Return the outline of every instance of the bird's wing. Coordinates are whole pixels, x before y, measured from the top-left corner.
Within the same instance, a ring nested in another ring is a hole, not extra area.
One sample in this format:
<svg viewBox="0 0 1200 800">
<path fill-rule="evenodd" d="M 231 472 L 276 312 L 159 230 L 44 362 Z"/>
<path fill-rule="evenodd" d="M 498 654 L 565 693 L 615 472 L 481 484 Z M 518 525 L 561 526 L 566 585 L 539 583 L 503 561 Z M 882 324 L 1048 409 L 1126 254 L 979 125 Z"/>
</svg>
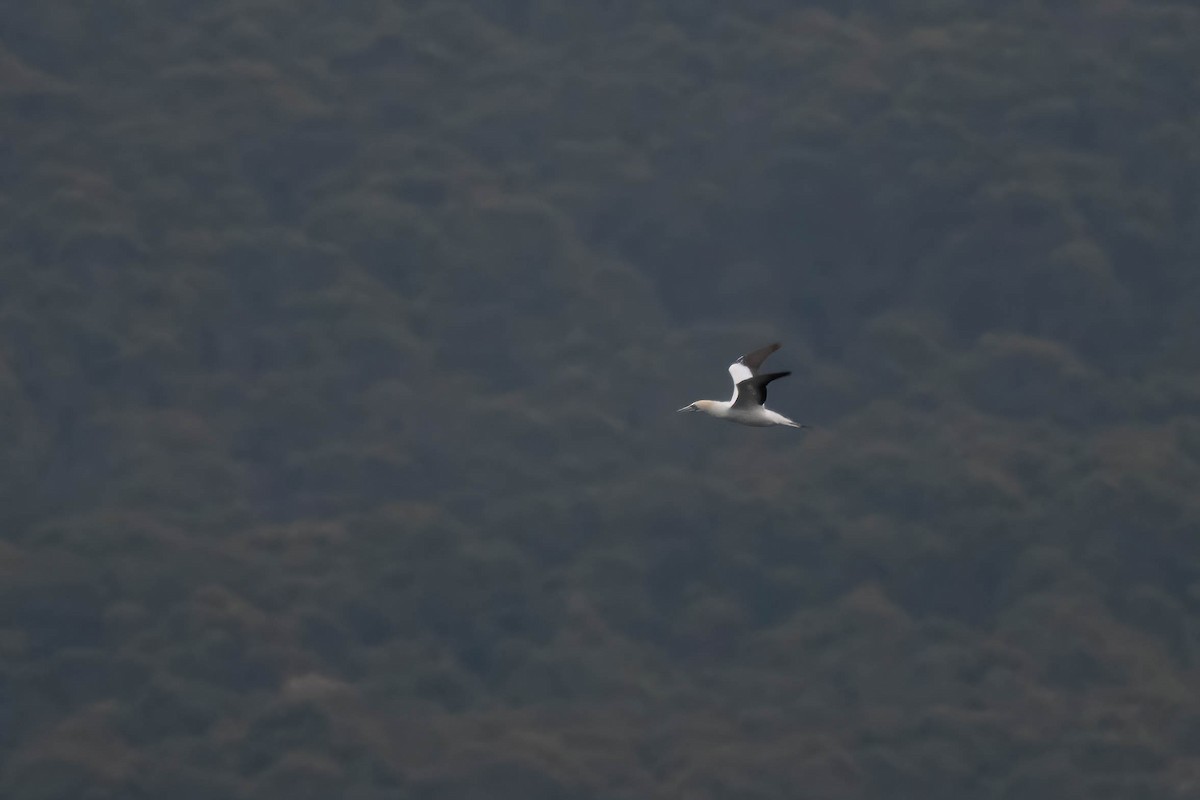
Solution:
<svg viewBox="0 0 1200 800">
<path fill-rule="evenodd" d="M 758 369 L 766 358 L 782 346 L 778 343 L 773 343 L 741 356 L 728 368 L 735 386 L 745 380 L 758 374 Z"/>
<path fill-rule="evenodd" d="M 751 376 L 736 384 L 736 394 L 732 404 L 732 408 L 752 408 L 756 406 L 761 406 L 765 403 L 767 396 L 767 385 L 774 380 L 790 375 L 791 371 L 785 371 Z"/>
</svg>

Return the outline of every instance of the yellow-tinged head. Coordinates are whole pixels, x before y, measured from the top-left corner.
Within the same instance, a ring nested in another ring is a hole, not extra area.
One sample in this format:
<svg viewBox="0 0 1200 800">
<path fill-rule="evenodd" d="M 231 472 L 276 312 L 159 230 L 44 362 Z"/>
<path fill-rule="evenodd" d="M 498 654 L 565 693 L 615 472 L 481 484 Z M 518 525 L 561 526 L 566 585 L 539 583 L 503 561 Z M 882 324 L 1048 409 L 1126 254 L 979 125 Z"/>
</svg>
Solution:
<svg viewBox="0 0 1200 800">
<path fill-rule="evenodd" d="M 698 411 L 711 414 L 717 406 L 721 405 L 718 401 L 708 400 L 700 400 L 678 410 L 680 412 L 694 412 Z"/>
</svg>

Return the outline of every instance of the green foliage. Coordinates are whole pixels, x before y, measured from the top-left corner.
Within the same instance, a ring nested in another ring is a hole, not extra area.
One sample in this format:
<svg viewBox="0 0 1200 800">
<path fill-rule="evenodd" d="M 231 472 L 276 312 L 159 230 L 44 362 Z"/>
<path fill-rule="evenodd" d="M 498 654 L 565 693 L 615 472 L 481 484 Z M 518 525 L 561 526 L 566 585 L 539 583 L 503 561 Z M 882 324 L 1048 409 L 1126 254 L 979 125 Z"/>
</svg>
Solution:
<svg viewBox="0 0 1200 800">
<path fill-rule="evenodd" d="M 503 0 L 10 3 L 0 12 L 0 678 L 0 796 L 8 798 L 702 798 L 1061 798 L 1191 796 L 1200 741 L 1200 321 L 1200 120 L 1195 113 L 1200 13 L 1173 0 L 983 4 L 947 0 L 784 3 Z M 684 402 L 728 391 L 721 361 L 774 338 L 786 341 L 772 404 L 815 427 L 805 433 L 737 429 L 671 415 Z"/>
</svg>

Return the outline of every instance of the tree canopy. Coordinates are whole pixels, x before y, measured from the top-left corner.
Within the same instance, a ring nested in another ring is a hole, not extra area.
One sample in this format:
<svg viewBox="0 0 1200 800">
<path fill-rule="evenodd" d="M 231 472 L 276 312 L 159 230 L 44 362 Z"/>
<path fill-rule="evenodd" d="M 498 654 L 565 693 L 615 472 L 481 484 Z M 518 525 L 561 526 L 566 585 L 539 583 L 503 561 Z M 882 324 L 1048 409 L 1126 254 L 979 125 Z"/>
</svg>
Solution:
<svg viewBox="0 0 1200 800">
<path fill-rule="evenodd" d="M 1200 9 L 1172 0 L 1026 3 L 540 0 L 109 2 L 6 3 L 0 14 L 0 788 L 6 800 L 405 798 L 955 799 L 1187 798 L 1200 786 L 1200 96 Z M 772 386 L 771 404 L 812 431 L 743 429 L 672 412 L 695 398 L 728 395 L 725 363 L 776 338 L 787 345 L 769 363 L 794 375 Z"/>
</svg>

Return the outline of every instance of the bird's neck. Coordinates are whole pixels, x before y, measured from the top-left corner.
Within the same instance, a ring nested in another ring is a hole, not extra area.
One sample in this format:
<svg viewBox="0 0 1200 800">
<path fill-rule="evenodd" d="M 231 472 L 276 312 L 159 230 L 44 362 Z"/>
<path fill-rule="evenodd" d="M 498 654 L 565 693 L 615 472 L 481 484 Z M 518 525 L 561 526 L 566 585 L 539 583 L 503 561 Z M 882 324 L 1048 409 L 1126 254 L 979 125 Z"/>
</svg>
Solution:
<svg viewBox="0 0 1200 800">
<path fill-rule="evenodd" d="M 728 416 L 732 403 L 727 401 L 716 401 L 714 400 L 705 405 L 704 409 L 709 415 L 720 418 Z"/>
</svg>

